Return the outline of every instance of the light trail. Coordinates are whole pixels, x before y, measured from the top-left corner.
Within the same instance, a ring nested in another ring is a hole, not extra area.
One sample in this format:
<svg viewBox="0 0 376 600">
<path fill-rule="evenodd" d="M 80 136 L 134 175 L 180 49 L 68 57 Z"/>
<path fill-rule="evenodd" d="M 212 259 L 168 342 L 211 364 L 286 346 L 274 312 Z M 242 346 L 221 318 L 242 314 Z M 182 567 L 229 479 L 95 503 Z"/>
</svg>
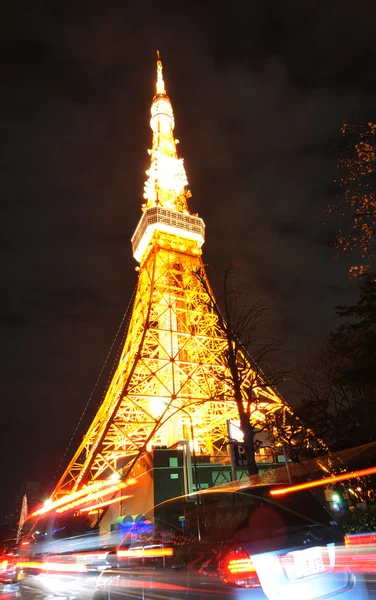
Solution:
<svg viewBox="0 0 376 600">
<path fill-rule="evenodd" d="M 376 473 L 376 467 L 369 468 L 357 471 L 345 473 L 340 475 L 329 477 L 322 479 L 303 483 L 289 486 L 287 487 L 276 489 L 270 491 L 270 495 L 275 496 L 283 495 L 297 491 L 326 485 L 355 478 L 371 475 Z"/>
</svg>

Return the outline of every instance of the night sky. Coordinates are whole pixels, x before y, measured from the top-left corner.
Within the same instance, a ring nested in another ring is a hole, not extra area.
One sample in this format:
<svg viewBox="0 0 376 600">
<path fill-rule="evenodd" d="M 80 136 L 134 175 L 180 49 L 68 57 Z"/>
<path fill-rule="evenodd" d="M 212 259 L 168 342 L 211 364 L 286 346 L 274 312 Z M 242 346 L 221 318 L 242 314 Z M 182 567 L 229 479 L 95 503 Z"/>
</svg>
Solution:
<svg viewBox="0 0 376 600">
<path fill-rule="evenodd" d="M 323 0 L 179 2 L 71 1 L 6 1 L 2 4 L 0 93 L 2 230 L 1 235 L 1 447 L 4 507 L 21 480 L 51 481 L 87 402 L 133 292 L 137 276 L 129 242 L 141 215 L 143 187 L 151 138 L 148 115 L 155 86 L 156 48 L 161 52 L 167 91 L 173 103 L 180 156 L 184 157 L 192 196 L 189 208 L 203 218 L 208 229 L 203 258 L 216 276 L 233 261 L 240 265 L 254 298 L 271 303 L 270 330 L 293 353 L 312 350 L 335 324 L 333 306 L 356 298 L 356 286 L 347 280 L 348 257 L 336 258 L 332 243 L 336 224 L 327 220 L 326 207 L 336 198 L 336 165 L 341 152 L 341 120 L 367 122 L 375 118 L 376 94 L 375 44 L 376 14 L 374 1 Z M 99 405 L 107 378 L 100 382 L 66 457 L 71 457 Z"/>
</svg>

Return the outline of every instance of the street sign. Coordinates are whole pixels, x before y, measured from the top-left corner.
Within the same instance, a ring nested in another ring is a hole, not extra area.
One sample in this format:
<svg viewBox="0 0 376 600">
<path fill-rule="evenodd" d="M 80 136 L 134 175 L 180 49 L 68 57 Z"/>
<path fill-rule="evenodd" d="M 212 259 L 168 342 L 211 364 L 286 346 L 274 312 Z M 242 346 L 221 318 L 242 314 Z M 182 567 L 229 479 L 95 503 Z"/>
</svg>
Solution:
<svg viewBox="0 0 376 600">
<path fill-rule="evenodd" d="M 236 467 L 245 467 L 249 464 L 248 463 L 245 451 L 244 446 L 240 444 L 235 442 L 233 445 L 234 461 Z"/>
</svg>

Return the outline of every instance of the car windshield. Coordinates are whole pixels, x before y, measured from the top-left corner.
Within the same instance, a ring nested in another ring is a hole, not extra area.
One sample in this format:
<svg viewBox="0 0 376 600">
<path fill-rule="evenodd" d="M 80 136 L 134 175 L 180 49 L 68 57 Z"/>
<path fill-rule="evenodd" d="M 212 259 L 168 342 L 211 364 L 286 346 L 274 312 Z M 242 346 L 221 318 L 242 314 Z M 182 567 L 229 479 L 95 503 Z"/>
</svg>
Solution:
<svg viewBox="0 0 376 600">
<path fill-rule="evenodd" d="M 150 512 L 138 517 L 135 522 L 128 522 L 123 526 L 124 537 L 120 547 L 124 549 L 142 544 L 154 543 L 179 545 L 187 541 L 194 542 L 200 539 L 210 541 L 227 541 L 232 540 L 256 542 L 279 538 L 281 544 L 299 532 L 312 532 L 312 536 L 321 535 L 323 530 L 329 531 L 333 522 L 330 515 L 310 491 L 303 491 L 274 497 L 270 493 L 271 489 L 268 485 L 237 490 L 215 490 L 196 496 L 195 500 L 180 498 L 167 501 L 154 507 Z"/>
<path fill-rule="evenodd" d="M 203 497 L 201 512 L 202 532 L 205 538 L 213 540 L 226 539 L 247 539 L 255 541 L 272 537 L 284 537 L 298 531 L 307 530 L 317 530 L 323 527 L 327 528 L 332 525 L 331 516 L 310 491 L 303 491 L 274 497 L 270 495 L 270 488 L 260 487 L 222 493 L 214 492 Z"/>
<path fill-rule="evenodd" d="M 304 490 L 299 491 L 272 497 L 269 492 L 261 494 L 263 502 L 283 515 L 286 526 L 291 527 L 302 526 L 306 527 L 309 526 L 322 525 L 327 526 L 332 525 L 332 518 L 317 498 L 310 492 L 310 491 Z M 251 490 L 250 494 L 255 495 Z"/>
</svg>

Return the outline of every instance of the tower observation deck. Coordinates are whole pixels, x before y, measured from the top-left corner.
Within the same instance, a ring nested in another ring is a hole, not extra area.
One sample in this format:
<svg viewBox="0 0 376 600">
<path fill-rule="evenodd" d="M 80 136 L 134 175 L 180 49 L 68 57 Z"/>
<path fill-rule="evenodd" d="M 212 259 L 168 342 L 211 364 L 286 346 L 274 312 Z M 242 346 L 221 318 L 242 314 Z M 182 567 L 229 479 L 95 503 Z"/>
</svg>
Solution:
<svg viewBox="0 0 376 600">
<path fill-rule="evenodd" d="M 189 212 L 188 203 L 190 194 L 183 160 L 178 157 L 174 128 L 175 122 L 171 102 L 166 92 L 161 63 L 158 56 L 156 90 L 151 106 L 152 147 L 149 151 L 150 165 L 146 173 L 142 214 L 132 239 L 133 256 L 139 264 L 138 281 L 130 323 L 117 367 L 104 399 L 92 423 L 52 494 L 49 507 L 59 511 L 71 509 L 78 505 L 89 507 L 97 501 L 112 497 L 114 491 L 127 486 L 128 468 L 154 447 L 160 445 L 174 449 L 181 440 L 186 440 L 196 451 L 217 458 L 226 451 L 227 421 L 239 417 L 224 358 L 227 342 L 208 297 L 209 283 L 195 276 L 198 271 L 206 276 L 201 256 L 205 235 L 205 225 L 200 217 Z M 283 409 L 286 405 L 278 394 L 248 362 L 250 377 L 258 408 L 251 413 L 254 425 L 264 422 L 266 414 Z M 243 367 L 248 359 L 243 356 Z"/>
</svg>

